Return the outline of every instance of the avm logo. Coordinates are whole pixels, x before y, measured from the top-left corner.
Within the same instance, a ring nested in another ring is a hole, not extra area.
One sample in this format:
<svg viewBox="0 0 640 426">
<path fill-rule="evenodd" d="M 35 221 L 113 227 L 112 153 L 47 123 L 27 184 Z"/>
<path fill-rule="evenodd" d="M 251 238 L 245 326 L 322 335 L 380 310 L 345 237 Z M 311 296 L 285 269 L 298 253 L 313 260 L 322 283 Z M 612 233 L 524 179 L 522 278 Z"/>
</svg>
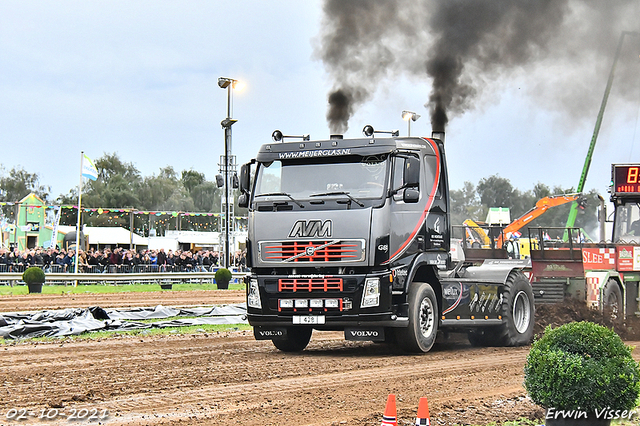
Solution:
<svg viewBox="0 0 640 426">
<path fill-rule="evenodd" d="M 311 220 L 309 221 L 301 220 L 295 222 L 289 234 L 289 238 L 298 238 L 303 237 L 307 238 L 312 237 L 332 237 L 332 220 L 326 220 L 323 222 L 320 220 Z"/>
</svg>

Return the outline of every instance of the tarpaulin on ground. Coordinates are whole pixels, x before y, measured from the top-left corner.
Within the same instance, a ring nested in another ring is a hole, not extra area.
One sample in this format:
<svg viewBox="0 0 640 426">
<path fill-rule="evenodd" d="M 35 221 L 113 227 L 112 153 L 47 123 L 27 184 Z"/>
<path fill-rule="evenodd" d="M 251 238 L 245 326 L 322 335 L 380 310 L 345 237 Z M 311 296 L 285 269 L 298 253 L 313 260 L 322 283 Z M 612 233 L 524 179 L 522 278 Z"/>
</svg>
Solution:
<svg viewBox="0 0 640 426">
<path fill-rule="evenodd" d="M 160 306 L 146 308 L 118 309 L 105 309 L 98 307 L 30 312 L 0 313 L 0 337 L 7 339 L 12 339 L 42 337 L 60 337 L 80 334 L 95 331 L 120 331 L 140 329 L 160 328 L 210 324 L 246 324 L 246 304 L 209 307 L 177 308 Z M 172 318 L 182 316 L 197 317 L 147 323 L 133 320 Z"/>
<path fill-rule="evenodd" d="M 157 319 L 181 316 L 217 316 L 240 315 L 246 314 L 246 308 L 244 304 L 241 305 L 231 305 L 208 307 L 194 307 L 184 308 L 168 307 L 160 305 L 153 307 L 132 308 L 127 310 L 122 310 L 110 309 L 106 311 L 110 319 L 134 320 L 149 319 Z"/>
</svg>

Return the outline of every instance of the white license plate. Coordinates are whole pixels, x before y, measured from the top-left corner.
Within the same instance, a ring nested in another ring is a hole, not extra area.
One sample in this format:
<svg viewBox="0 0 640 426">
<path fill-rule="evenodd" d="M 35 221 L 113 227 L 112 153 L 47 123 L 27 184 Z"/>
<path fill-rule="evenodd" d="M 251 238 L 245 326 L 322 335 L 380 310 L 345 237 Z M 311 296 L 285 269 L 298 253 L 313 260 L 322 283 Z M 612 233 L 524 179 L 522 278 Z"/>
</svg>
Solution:
<svg viewBox="0 0 640 426">
<path fill-rule="evenodd" d="M 293 324 L 310 324 L 308 325 L 317 324 L 325 324 L 325 316 L 311 315 L 307 315 L 305 316 L 293 316 Z"/>
</svg>

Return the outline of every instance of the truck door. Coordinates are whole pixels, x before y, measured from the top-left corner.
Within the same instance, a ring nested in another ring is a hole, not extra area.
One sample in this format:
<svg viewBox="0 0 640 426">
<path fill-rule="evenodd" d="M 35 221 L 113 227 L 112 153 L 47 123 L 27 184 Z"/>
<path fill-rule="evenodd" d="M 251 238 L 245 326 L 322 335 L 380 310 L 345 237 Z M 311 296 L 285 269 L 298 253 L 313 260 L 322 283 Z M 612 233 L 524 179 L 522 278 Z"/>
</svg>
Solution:
<svg viewBox="0 0 640 426">
<path fill-rule="evenodd" d="M 436 156 L 432 155 L 425 155 L 422 164 L 423 170 L 422 174 L 425 183 L 425 187 L 424 191 L 426 216 L 425 221 L 425 250 L 443 251 L 445 253 L 449 251 L 448 234 L 449 227 L 447 209 L 446 196 L 443 189 L 446 185 L 446 179 L 443 173 L 440 172 L 443 166 L 438 166 L 438 160 Z M 445 258 L 441 258 L 438 262 L 446 262 Z"/>
<path fill-rule="evenodd" d="M 402 154 L 393 158 L 391 181 L 390 185 L 391 189 L 390 221 L 389 262 L 391 263 L 408 254 L 415 253 L 419 245 L 424 243 L 424 230 L 421 225 L 423 221 L 424 199 L 420 180 L 417 186 L 409 186 L 406 170 L 411 167 L 422 168 L 417 154 Z M 413 197 L 417 194 L 417 200 Z"/>
</svg>

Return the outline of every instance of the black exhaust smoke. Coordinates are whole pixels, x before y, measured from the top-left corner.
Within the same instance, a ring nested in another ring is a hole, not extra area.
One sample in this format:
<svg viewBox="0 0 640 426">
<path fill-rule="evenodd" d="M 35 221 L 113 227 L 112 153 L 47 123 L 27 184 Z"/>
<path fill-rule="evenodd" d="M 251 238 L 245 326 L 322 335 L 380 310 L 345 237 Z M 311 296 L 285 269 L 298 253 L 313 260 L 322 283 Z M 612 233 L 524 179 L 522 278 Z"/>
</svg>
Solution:
<svg viewBox="0 0 640 426">
<path fill-rule="evenodd" d="M 348 119 L 353 114 L 354 104 L 353 96 L 349 91 L 339 89 L 329 95 L 329 110 L 327 114 L 327 118 L 329 125 L 332 134 L 343 134 L 348 128 Z"/>
<path fill-rule="evenodd" d="M 497 90 L 510 83 L 519 75 L 527 75 L 529 82 L 535 81 L 530 94 L 545 107 L 559 110 L 577 120 L 592 119 L 591 110 L 585 112 L 585 105 L 598 105 L 598 101 L 593 99 L 592 88 L 604 86 L 620 31 L 637 29 L 640 4 L 635 0 L 603 1 L 573 0 L 325 0 L 323 26 L 316 54 L 322 60 L 335 83 L 328 97 L 329 107 L 327 118 L 332 133 L 344 133 L 348 128 L 348 121 L 360 105 L 368 100 L 377 89 L 384 86 L 390 93 L 395 89 L 385 81 L 402 74 L 431 81 L 431 91 L 425 106 L 429 110 L 433 131 L 443 131 L 452 116 L 459 115 L 474 107 L 479 96 L 489 84 Z M 617 90 L 619 96 L 632 101 L 638 98 L 637 91 L 624 91 L 625 82 L 635 82 L 638 67 L 619 67 L 616 78 L 621 80 Z M 628 56 L 637 61 L 638 52 Z"/>
</svg>

